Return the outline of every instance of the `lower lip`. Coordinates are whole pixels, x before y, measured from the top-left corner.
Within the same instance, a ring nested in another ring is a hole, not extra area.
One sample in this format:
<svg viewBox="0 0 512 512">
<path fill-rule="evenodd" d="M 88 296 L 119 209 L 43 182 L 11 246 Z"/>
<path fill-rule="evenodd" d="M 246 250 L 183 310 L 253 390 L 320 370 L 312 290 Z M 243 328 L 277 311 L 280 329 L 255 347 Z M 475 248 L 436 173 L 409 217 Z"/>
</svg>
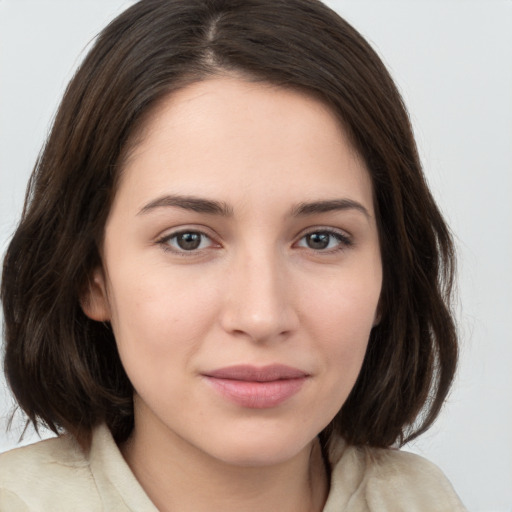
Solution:
<svg viewBox="0 0 512 512">
<path fill-rule="evenodd" d="M 255 409 L 263 409 L 276 407 L 284 402 L 299 392 L 307 377 L 277 380 L 266 382 L 246 381 L 218 378 L 206 376 L 207 380 L 213 388 L 225 397 L 240 406 Z"/>
</svg>

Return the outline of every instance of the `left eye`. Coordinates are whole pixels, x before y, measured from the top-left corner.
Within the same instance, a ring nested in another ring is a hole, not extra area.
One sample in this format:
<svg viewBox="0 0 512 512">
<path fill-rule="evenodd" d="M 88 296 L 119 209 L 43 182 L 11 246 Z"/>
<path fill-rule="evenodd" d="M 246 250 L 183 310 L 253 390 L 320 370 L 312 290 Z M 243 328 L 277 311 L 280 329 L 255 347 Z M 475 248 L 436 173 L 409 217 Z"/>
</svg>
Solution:
<svg viewBox="0 0 512 512">
<path fill-rule="evenodd" d="M 196 231 L 184 231 L 166 237 L 159 242 L 178 252 L 188 252 L 206 248 L 212 245 L 212 241 L 206 234 Z"/>
<path fill-rule="evenodd" d="M 315 250 L 320 251 L 335 249 L 344 246 L 349 245 L 349 241 L 348 238 L 340 233 L 328 231 L 315 231 L 317 232 L 308 233 L 300 239 L 297 245 L 300 247 L 304 247 Z"/>
</svg>

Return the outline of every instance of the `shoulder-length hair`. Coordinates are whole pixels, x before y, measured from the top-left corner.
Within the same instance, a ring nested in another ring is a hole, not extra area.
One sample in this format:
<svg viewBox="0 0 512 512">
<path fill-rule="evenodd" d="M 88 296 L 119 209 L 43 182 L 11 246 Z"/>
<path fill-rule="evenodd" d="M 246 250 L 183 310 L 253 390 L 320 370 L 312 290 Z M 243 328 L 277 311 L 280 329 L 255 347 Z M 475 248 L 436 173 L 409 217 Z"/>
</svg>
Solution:
<svg viewBox="0 0 512 512">
<path fill-rule="evenodd" d="M 435 420 L 450 388 L 457 361 L 457 337 L 449 305 L 455 264 L 451 235 L 429 191 L 421 167 L 408 115 L 396 86 L 376 53 L 354 28 L 318 0 L 141 0 L 116 18 L 100 35 L 68 86 L 47 141 L 30 179 L 22 218 L 4 259 L 1 294 L 5 318 L 5 372 L 16 399 L 34 425 L 42 424 L 59 433 L 64 428 L 86 443 L 94 426 L 105 421 L 118 442 L 127 438 L 133 426 L 133 389 L 123 369 L 110 326 L 90 320 L 79 306 L 93 269 L 101 263 L 99 250 L 122 163 L 143 120 L 162 98 L 191 83 L 224 73 L 240 73 L 247 78 L 301 90 L 321 98 L 338 116 L 366 164 L 372 180 L 383 264 L 383 284 L 380 301 L 380 323 L 373 329 L 362 369 L 350 396 L 323 434 L 339 433 L 351 444 L 384 447 L 405 442 L 425 431 Z"/>
</svg>

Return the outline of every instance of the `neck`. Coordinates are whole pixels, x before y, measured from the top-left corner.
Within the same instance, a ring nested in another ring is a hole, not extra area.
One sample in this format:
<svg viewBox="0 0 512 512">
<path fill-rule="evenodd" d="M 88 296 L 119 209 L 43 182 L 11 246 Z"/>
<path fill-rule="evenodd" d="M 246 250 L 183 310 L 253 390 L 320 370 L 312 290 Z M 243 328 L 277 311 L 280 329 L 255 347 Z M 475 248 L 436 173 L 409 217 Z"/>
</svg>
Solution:
<svg viewBox="0 0 512 512">
<path fill-rule="evenodd" d="M 278 510 L 282 512 L 320 512 L 327 498 L 328 488 L 327 476 L 319 442 L 315 439 L 291 459 L 278 464 L 256 467 L 233 465 L 213 458 L 179 438 L 166 436 L 165 440 L 155 432 L 148 429 L 137 429 L 137 424 L 131 437 L 121 448 L 123 455 L 143 488 L 160 512 L 176 512 L 184 510 L 194 512 L 240 512 L 254 512 L 264 510 Z"/>
</svg>

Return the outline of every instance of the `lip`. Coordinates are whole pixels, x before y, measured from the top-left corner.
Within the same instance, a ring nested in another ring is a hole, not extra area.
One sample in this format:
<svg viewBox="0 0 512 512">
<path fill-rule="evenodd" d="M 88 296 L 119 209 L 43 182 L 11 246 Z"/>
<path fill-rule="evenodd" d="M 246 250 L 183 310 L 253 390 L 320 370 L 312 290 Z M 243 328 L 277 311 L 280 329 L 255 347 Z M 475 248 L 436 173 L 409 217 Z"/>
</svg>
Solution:
<svg viewBox="0 0 512 512">
<path fill-rule="evenodd" d="M 310 375 L 306 372 L 296 368 L 284 365 L 276 364 L 260 367 L 248 365 L 239 365 L 217 369 L 203 374 L 203 376 L 213 389 L 229 400 L 242 407 L 254 409 L 264 409 L 276 407 L 298 393 Z"/>
</svg>

